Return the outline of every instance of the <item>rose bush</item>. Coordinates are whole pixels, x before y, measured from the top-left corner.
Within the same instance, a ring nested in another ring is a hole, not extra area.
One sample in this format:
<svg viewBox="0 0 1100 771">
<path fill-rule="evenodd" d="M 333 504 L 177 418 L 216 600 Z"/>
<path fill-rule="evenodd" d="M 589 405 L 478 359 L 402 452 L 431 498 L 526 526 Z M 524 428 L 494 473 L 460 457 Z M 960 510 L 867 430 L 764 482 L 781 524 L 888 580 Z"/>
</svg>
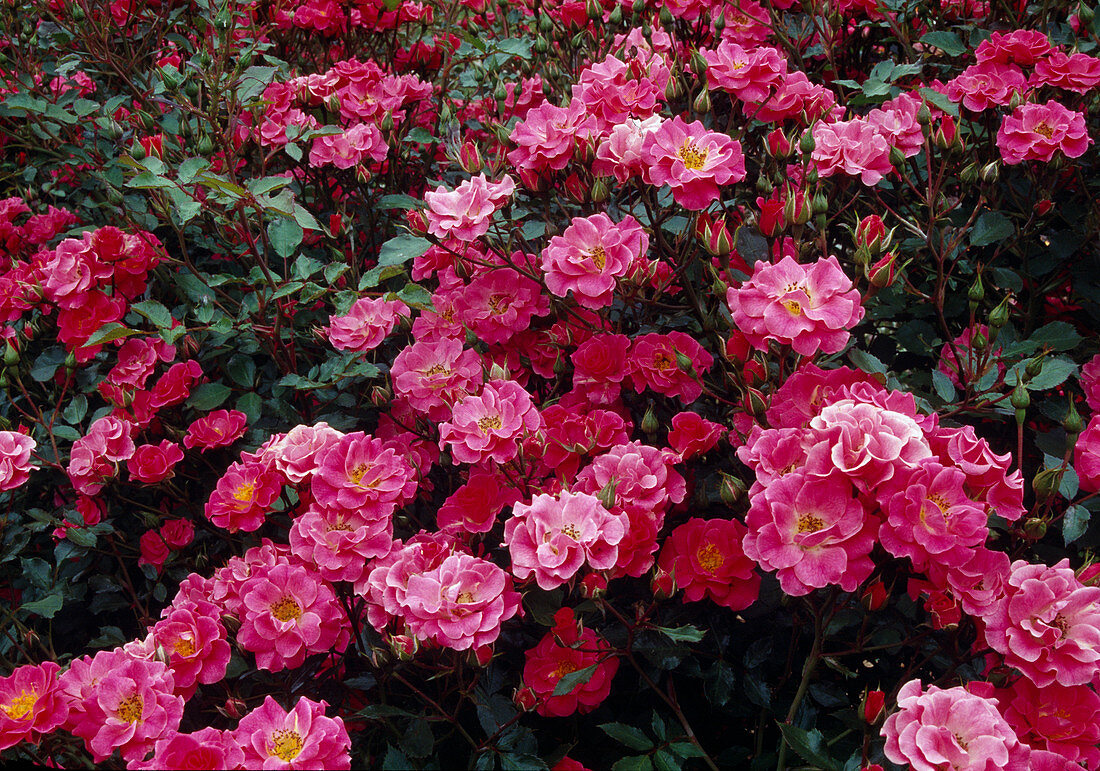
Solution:
<svg viewBox="0 0 1100 771">
<path fill-rule="evenodd" d="M 1095 553 L 1100 544 L 1100 275 L 1095 254 L 1100 17 L 1091 3 L 642 0 L 431 0 L 7 1 L 0 17 L 0 759 L 54 767 L 387 768 L 1100 768 L 1100 601 Z"/>
</svg>

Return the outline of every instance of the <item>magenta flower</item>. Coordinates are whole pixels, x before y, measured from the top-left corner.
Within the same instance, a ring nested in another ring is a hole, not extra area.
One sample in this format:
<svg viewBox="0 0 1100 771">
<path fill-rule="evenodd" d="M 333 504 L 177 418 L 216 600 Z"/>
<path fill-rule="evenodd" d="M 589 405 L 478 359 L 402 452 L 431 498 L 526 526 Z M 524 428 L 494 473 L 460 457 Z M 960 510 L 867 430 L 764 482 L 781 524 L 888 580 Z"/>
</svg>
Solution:
<svg viewBox="0 0 1100 771">
<path fill-rule="evenodd" d="M 242 412 L 235 410 L 222 410 L 214 411 L 203 417 L 196 420 L 188 427 L 188 431 L 183 440 L 184 446 L 189 449 L 199 447 L 203 451 L 214 448 L 230 445 L 243 435 L 247 425 L 247 416 Z"/>
<path fill-rule="evenodd" d="M 722 40 L 714 50 L 700 50 L 707 63 L 707 79 L 711 88 L 720 88 L 747 102 L 763 102 L 772 90 L 780 87 L 787 72 L 788 63 L 784 55 L 776 48 L 765 46 L 746 48 L 728 40 Z"/>
<path fill-rule="evenodd" d="M 587 218 L 575 218 L 562 234 L 551 238 L 542 255 L 542 267 L 548 288 L 556 296 L 565 297 L 571 289 L 577 302 L 584 307 L 596 310 L 611 304 L 616 279 L 626 276 L 643 262 L 649 243 L 649 238 L 635 219 L 629 215 L 617 224 L 605 214 L 599 213 Z"/>
<path fill-rule="evenodd" d="M 1041 688 L 1055 682 L 1068 687 L 1092 682 L 1100 669 L 1100 587 L 1083 586 L 1069 566 L 1067 558 L 1052 567 L 1019 560 L 1013 563 L 1002 596 L 983 618 L 986 624 L 985 637 L 989 645 L 1004 656 L 1006 664 L 1015 667 Z"/>
<path fill-rule="evenodd" d="M 997 135 L 997 145 L 1007 165 L 1018 164 L 1026 160 L 1037 160 L 1049 162 L 1058 150 L 1072 159 L 1081 156 L 1093 141 L 1088 135 L 1083 114 L 1068 109 L 1056 101 L 1050 101 L 1044 104 L 1022 104 L 1003 120 Z"/>
<path fill-rule="evenodd" d="M 997 700 L 973 694 L 961 687 L 942 689 L 931 685 L 924 691 L 920 680 L 912 680 L 904 685 L 898 694 L 899 711 L 889 716 L 881 731 L 886 740 L 885 755 L 893 762 L 907 765 L 914 771 L 941 771 L 945 769 L 982 769 L 986 771 L 1027 768 L 1027 747 L 1019 742 L 1016 734 L 997 710 Z"/>
<path fill-rule="evenodd" d="M 863 318 L 864 312 L 859 294 L 841 268 L 835 257 L 831 256 L 808 266 L 801 265 L 790 257 L 785 257 L 776 264 L 756 263 L 752 277 L 739 288 L 729 287 L 726 297 L 734 322 L 756 349 L 766 350 L 770 340 L 790 345 L 800 354 L 809 356 L 818 352 L 835 353 L 843 349 L 849 338 L 849 330 Z"/>
<path fill-rule="evenodd" d="M 753 561 L 745 555 L 741 545 L 748 528 L 737 520 L 692 518 L 672 531 L 664 542 L 658 561 L 659 569 L 670 575 L 677 589 L 683 589 L 685 600 L 697 602 L 707 597 L 716 603 L 734 610 L 742 610 L 750 606 L 758 597 L 761 580 Z"/>
<path fill-rule="evenodd" d="M 473 391 L 481 384 L 482 376 L 479 358 L 473 350 L 465 349 L 462 341 L 455 339 L 442 339 L 435 341 L 418 341 L 396 355 L 391 371 L 395 394 L 406 399 L 415 410 L 425 413 L 434 421 L 443 421 L 450 415 L 451 406 Z"/>
<path fill-rule="evenodd" d="M 865 119 L 857 118 L 849 121 L 819 122 L 813 126 L 812 135 L 815 142 L 812 158 L 821 177 L 828 177 L 838 173 L 859 177 L 864 185 L 872 186 L 894 171 L 890 159 L 890 144 L 877 127 Z"/>
<path fill-rule="evenodd" d="M 1100 491 L 1100 413 L 1092 416 L 1086 428 L 1079 436 L 1076 443 L 1074 453 L 1074 466 L 1080 480 L 1080 488 L 1087 492 L 1095 492 Z"/>
<path fill-rule="evenodd" d="M 1026 93 L 1027 82 L 1021 70 L 1016 65 L 989 61 L 970 66 L 959 75 L 947 83 L 946 94 L 951 101 L 961 104 L 972 112 L 980 112 L 995 106 L 1008 105 L 1014 95 Z"/>
<path fill-rule="evenodd" d="M 548 590 L 558 587 L 572 578 L 586 563 L 591 569 L 602 570 L 612 568 L 618 559 L 618 545 L 626 531 L 626 516 L 612 514 L 592 495 L 562 491 L 558 495 L 540 494 L 535 496 L 530 504 L 516 503 L 512 518 L 505 523 L 504 540 L 512 557 L 512 572 L 520 581 L 534 574 L 540 588 Z"/>
<path fill-rule="evenodd" d="M 153 756 L 147 761 L 131 764 L 127 767 L 149 771 L 170 771 L 184 769 L 199 771 L 214 769 L 244 768 L 245 753 L 236 742 L 233 732 L 209 728 L 203 728 L 190 734 L 173 733 L 156 741 Z"/>
<path fill-rule="evenodd" d="M 235 744 L 242 748 L 245 756 L 243 767 L 277 770 L 331 769 L 335 771 L 344 771 L 351 768 L 350 738 L 341 718 L 329 718 L 325 716 L 326 701 L 316 702 L 302 696 L 291 711 L 286 713 L 269 694 L 262 705 L 243 717 L 233 735 Z"/>
<path fill-rule="evenodd" d="M 678 331 L 673 331 L 665 334 L 651 333 L 635 338 L 632 343 L 628 363 L 629 372 L 636 392 L 640 393 L 647 388 L 670 397 L 678 397 L 685 405 L 695 401 L 702 393 L 701 376 L 707 372 L 713 363 L 713 357 L 693 337 Z"/>
<path fill-rule="evenodd" d="M 1083 53 L 1076 53 L 1068 55 L 1061 51 L 1052 51 L 1047 57 L 1036 63 L 1035 69 L 1029 81 L 1029 85 L 1036 86 L 1049 85 L 1081 94 L 1085 94 L 1100 84 L 1100 59 Z"/>
<path fill-rule="evenodd" d="M 346 315 L 329 317 L 329 325 L 322 330 L 337 350 L 350 350 L 365 353 L 379 346 L 395 327 L 400 316 L 409 316 L 409 307 L 399 300 L 384 300 L 380 298 L 360 298 L 354 302 Z"/>
<path fill-rule="evenodd" d="M 397 507 L 412 497 L 416 488 L 415 473 L 402 456 L 382 440 L 359 432 L 345 435 L 329 447 L 319 459 L 318 467 L 311 480 L 311 490 L 317 503 L 328 508 L 358 511 L 360 515 L 373 519 L 388 518 Z"/>
<path fill-rule="evenodd" d="M 740 181 L 746 177 L 745 161 L 740 144 L 726 135 L 708 131 L 698 120 L 688 125 L 678 115 L 647 135 L 643 149 L 646 166 L 645 178 L 647 183 L 657 186 L 668 185 L 676 202 L 687 209 L 703 210 L 720 197 L 719 186 Z"/>
<path fill-rule="evenodd" d="M 325 580 L 354 582 L 362 577 L 368 559 L 385 555 L 390 551 L 392 540 L 392 518 L 387 514 L 383 516 L 371 516 L 371 511 L 364 509 L 328 509 L 314 505 L 295 519 L 289 535 L 290 544 L 295 554 L 304 561 L 314 566 Z"/>
<path fill-rule="evenodd" d="M 535 433 L 541 426 L 541 416 L 533 404 L 530 395 L 517 382 L 494 380 L 485 384 L 480 394 L 466 397 L 453 408 L 450 420 L 440 424 L 440 448 L 448 447 L 457 462 L 475 464 L 491 458 L 499 463 L 506 463 L 517 455 L 521 436 Z"/>
<path fill-rule="evenodd" d="M 59 688 L 57 675 L 61 667 L 50 660 L 38 665 L 27 665 L 16 668 L 9 676 L 0 678 L 0 750 L 5 750 L 23 741 L 37 743 L 42 737 L 67 721 L 70 708 Z"/>
<path fill-rule="evenodd" d="M 869 555 L 875 541 L 875 521 L 867 516 L 863 504 L 849 481 L 839 474 L 823 478 L 798 470 L 782 476 L 751 498 L 751 505 L 746 517 L 747 532 L 743 542 L 745 554 L 756 561 L 764 570 L 776 570 L 782 591 L 793 596 L 806 595 L 814 589 L 835 584 L 850 593 L 869 577 L 874 567 Z"/>
<path fill-rule="evenodd" d="M 234 463 L 218 481 L 205 507 L 205 514 L 212 523 L 231 532 L 244 531 L 249 532 L 257 530 L 264 522 L 268 509 L 282 491 L 282 479 L 269 463 L 252 462 L 248 463 Z"/>
<path fill-rule="evenodd" d="M 503 206 L 514 192 L 515 182 L 510 176 L 504 175 L 499 183 L 490 183 L 483 173 L 462 183 L 452 192 L 441 185 L 433 192 L 426 193 L 424 197 L 429 206 L 426 212 L 429 232 L 440 239 L 464 242 L 472 241 L 484 235 L 489 229 L 493 214 Z"/>
<path fill-rule="evenodd" d="M 220 681 L 224 677 L 230 658 L 230 649 L 226 631 L 213 605 L 205 602 L 202 606 L 183 607 L 166 609 L 166 616 L 154 625 L 147 640 L 150 648 L 154 651 L 162 647 L 167 653 L 167 662 L 173 673 L 176 692 L 188 698 L 193 694 L 198 683 L 208 684 Z"/>
<path fill-rule="evenodd" d="M 36 468 L 30 464 L 30 456 L 36 445 L 35 441 L 30 437 L 15 431 L 0 431 L 0 492 L 14 489 L 21 486 L 29 479 L 29 474 Z"/>
</svg>

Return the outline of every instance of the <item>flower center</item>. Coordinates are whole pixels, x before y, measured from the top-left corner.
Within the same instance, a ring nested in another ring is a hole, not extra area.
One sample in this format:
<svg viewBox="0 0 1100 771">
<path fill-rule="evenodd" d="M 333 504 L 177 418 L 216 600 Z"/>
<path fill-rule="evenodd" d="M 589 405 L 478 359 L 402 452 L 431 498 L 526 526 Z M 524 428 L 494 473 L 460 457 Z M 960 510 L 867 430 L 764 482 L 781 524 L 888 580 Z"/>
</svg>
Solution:
<svg viewBox="0 0 1100 771">
<path fill-rule="evenodd" d="M 349 532 L 352 530 L 352 525 L 341 518 L 333 522 L 327 522 L 325 526 L 326 532 L 340 531 Z"/>
<path fill-rule="evenodd" d="M 237 486 L 233 493 L 233 497 L 240 502 L 251 502 L 255 492 L 255 484 L 248 482 L 243 482 Z"/>
<path fill-rule="evenodd" d="M 358 463 L 352 470 L 349 475 L 349 479 L 354 485 L 359 485 L 364 475 L 369 468 L 369 465 L 365 463 Z"/>
<path fill-rule="evenodd" d="M 725 559 L 717 545 L 712 542 L 708 542 L 697 550 L 696 557 L 698 563 L 701 568 L 708 573 L 714 574 L 724 563 Z"/>
<path fill-rule="evenodd" d="M 284 596 L 270 606 L 271 611 L 273 616 L 280 621 L 284 622 L 299 619 L 302 614 L 302 608 L 294 599 L 288 596 Z"/>
<path fill-rule="evenodd" d="M 1050 140 L 1054 133 L 1054 129 L 1044 122 L 1042 121 L 1033 128 L 1034 132 L 1039 134 Z"/>
<path fill-rule="evenodd" d="M 434 364 L 429 369 L 424 371 L 423 374 L 429 377 L 441 374 L 449 373 L 450 371 L 444 364 Z"/>
<path fill-rule="evenodd" d="M 270 751 L 270 755 L 278 757 L 285 762 L 289 762 L 295 758 L 301 751 L 303 747 L 303 741 L 300 735 L 296 731 L 287 729 L 274 731 L 272 735 L 272 746 Z"/>
<path fill-rule="evenodd" d="M 573 672 L 577 671 L 578 667 L 569 661 L 562 661 L 557 664 L 553 674 L 559 680 L 563 677 Z"/>
<path fill-rule="evenodd" d="M 806 513 L 799 516 L 798 525 L 798 533 L 813 533 L 821 530 L 824 526 L 824 521 L 820 518 L 812 514 Z"/>
<path fill-rule="evenodd" d="M 474 602 L 475 598 L 473 592 L 469 590 L 464 590 L 457 595 L 456 602 L 460 604 L 468 604 Z"/>
<path fill-rule="evenodd" d="M 489 297 L 488 304 L 492 315 L 499 315 L 506 312 L 510 306 L 510 298 L 502 294 L 494 294 Z"/>
<path fill-rule="evenodd" d="M 120 702 L 116 711 L 116 716 L 121 720 L 128 723 L 135 723 L 140 721 L 143 710 L 143 701 L 140 695 L 135 694 L 124 699 Z"/>
<path fill-rule="evenodd" d="M 575 524 L 569 523 L 563 527 L 561 531 L 562 533 L 575 541 L 578 541 L 581 535 L 580 530 Z"/>
<path fill-rule="evenodd" d="M 606 251 L 602 246 L 598 245 L 587 255 L 590 257 L 597 268 L 602 271 L 606 264 Z"/>
<path fill-rule="evenodd" d="M 32 710 L 37 700 L 37 694 L 32 691 L 23 691 L 20 695 L 16 697 L 7 705 L 0 705 L 0 709 L 10 718 L 14 720 L 18 720 L 27 716 Z"/>
<path fill-rule="evenodd" d="M 670 369 L 675 366 L 675 359 L 668 353 L 664 351 L 659 351 L 654 354 L 653 363 L 655 368 L 662 371 Z"/>
<path fill-rule="evenodd" d="M 801 314 L 801 305 L 798 301 L 790 300 L 784 300 L 780 302 L 792 315 L 797 316 Z"/>
<path fill-rule="evenodd" d="M 502 420 L 500 416 L 496 415 L 482 417 L 477 422 L 477 426 L 483 431 L 500 429 L 502 426 Z"/>
<path fill-rule="evenodd" d="M 678 149 L 678 155 L 687 169 L 697 170 L 703 168 L 708 156 L 708 150 L 698 147 L 690 142 L 690 140 L 686 140 L 682 146 Z"/>
<path fill-rule="evenodd" d="M 193 655 L 196 651 L 196 647 L 193 641 L 182 637 L 180 637 L 173 641 L 173 648 L 181 657 L 188 657 Z"/>
</svg>

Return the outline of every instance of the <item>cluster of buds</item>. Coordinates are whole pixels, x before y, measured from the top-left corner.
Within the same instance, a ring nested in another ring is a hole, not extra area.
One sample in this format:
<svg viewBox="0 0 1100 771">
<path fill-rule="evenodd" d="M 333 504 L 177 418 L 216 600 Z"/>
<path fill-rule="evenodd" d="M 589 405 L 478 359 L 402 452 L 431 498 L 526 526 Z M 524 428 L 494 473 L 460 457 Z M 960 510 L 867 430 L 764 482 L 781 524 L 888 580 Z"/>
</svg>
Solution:
<svg viewBox="0 0 1100 771">
<path fill-rule="evenodd" d="M 714 216 L 705 212 L 699 215 L 696 224 L 696 236 L 706 251 L 713 256 L 723 257 L 729 255 L 733 249 L 733 238 L 730 233 L 724 216 Z"/>
<path fill-rule="evenodd" d="M 887 231 L 885 224 L 879 215 L 870 215 L 861 219 L 853 233 L 856 246 L 855 261 L 862 267 L 865 276 L 873 286 L 881 289 L 892 285 L 896 279 L 898 270 L 896 253 L 889 251 L 893 238 L 894 229 Z"/>
</svg>

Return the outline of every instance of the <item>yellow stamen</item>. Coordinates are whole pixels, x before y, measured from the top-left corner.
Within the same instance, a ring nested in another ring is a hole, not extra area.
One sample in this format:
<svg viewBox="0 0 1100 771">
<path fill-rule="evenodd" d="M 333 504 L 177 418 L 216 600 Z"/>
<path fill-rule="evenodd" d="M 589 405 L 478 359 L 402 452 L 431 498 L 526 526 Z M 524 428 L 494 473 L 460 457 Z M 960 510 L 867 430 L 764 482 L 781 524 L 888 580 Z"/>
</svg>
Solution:
<svg viewBox="0 0 1100 771">
<path fill-rule="evenodd" d="M 703 168 L 707 159 L 709 152 L 707 149 L 698 147 L 688 140 L 678 149 L 678 155 L 687 169 L 697 170 Z"/>
<path fill-rule="evenodd" d="M 494 415 L 492 416 L 487 416 L 477 421 L 478 428 L 483 431 L 500 429 L 502 426 L 502 420 L 500 416 Z"/>
<path fill-rule="evenodd" d="M 702 569 L 709 573 L 714 574 L 723 565 L 725 560 L 723 555 L 717 545 L 711 542 L 708 542 L 696 552 L 696 557 L 697 561 Z"/>
<path fill-rule="evenodd" d="M 270 751 L 270 755 L 275 756 L 286 762 L 292 761 L 301 751 L 303 747 L 303 742 L 302 738 L 296 731 L 287 729 L 288 730 L 278 730 L 272 733 L 272 747 Z"/>
<path fill-rule="evenodd" d="M 588 255 L 599 270 L 603 270 L 606 264 L 606 252 L 604 248 L 598 244 Z"/>
<path fill-rule="evenodd" d="M 143 710 L 143 700 L 139 695 L 135 694 L 120 702 L 115 715 L 121 720 L 128 723 L 135 723 L 140 721 Z"/>
<path fill-rule="evenodd" d="M 255 492 L 255 484 L 248 482 L 244 482 L 239 484 L 232 494 L 235 499 L 241 502 L 251 502 Z"/>
<path fill-rule="evenodd" d="M 271 605 L 271 611 L 273 616 L 280 621 L 284 622 L 299 619 L 302 614 L 302 608 L 294 599 L 288 596 L 284 596 L 279 600 Z"/>
<path fill-rule="evenodd" d="M 824 521 L 820 518 L 812 514 L 807 513 L 800 516 L 798 522 L 798 533 L 813 533 L 821 530 L 824 526 Z"/>
<path fill-rule="evenodd" d="M 20 695 L 14 698 L 10 704 L 4 705 L 0 705 L 0 709 L 10 718 L 14 720 L 20 720 L 27 716 L 32 710 L 37 701 L 38 697 L 36 693 L 32 691 L 23 691 Z"/>
</svg>

